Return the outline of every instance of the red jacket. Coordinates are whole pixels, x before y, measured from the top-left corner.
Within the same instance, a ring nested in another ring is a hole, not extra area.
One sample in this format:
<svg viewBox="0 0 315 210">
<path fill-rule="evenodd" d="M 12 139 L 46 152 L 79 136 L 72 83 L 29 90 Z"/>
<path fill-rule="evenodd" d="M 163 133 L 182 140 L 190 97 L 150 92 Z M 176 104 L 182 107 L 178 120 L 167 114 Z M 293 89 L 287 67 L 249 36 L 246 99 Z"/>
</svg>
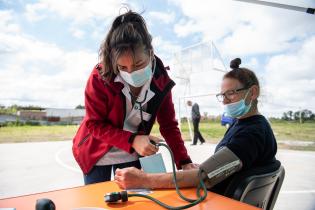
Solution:
<svg viewBox="0 0 315 210">
<path fill-rule="evenodd" d="M 134 151 L 131 145 L 131 143 L 136 134 L 123 130 L 124 121 L 126 113 L 126 99 L 121 90 L 125 86 L 121 83 L 112 81 L 107 83 L 102 79 L 99 73 L 100 67 L 98 64 L 93 70 L 88 80 L 85 91 L 85 102 L 86 114 L 73 140 L 73 154 L 84 174 L 88 173 L 100 158 L 113 146 L 130 153 Z M 191 163 L 191 159 L 188 155 L 181 136 L 175 116 L 174 103 L 173 105 L 171 90 L 175 83 L 169 77 L 160 59 L 156 57 L 157 65 L 150 87 L 155 94 L 153 98 L 148 102 L 146 112 L 151 113 L 151 120 L 145 122 L 146 133 L 140 130 L 137 132 L 148 135 L 151 131 L 156 118 L 160 126 L 160 131 L 165 140 L 170 147 L 174 155 L 176 166 L 180 169 L 183 164 Z"/>
</svg>

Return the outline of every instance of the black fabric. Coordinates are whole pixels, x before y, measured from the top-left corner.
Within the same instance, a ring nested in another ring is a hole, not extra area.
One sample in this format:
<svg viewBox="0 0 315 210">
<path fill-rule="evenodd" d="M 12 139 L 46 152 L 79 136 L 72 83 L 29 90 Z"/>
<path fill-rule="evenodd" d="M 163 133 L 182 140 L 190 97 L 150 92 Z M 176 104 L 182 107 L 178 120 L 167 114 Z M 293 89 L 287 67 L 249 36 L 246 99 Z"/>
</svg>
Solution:
<svg viewBox="0 0 315 210">
<path fill-rule="evenodd" d="M 199 139 L 202 144 L 203 142 L 204 144 L 205 140 L 201 134 L 199 128 L 200 118 L 195 118 L 197 119 L 193 119 L 193 127 L 194 133 L 193 144 L 196 145 L 198 140 Z"/>
<path fill-rule="evenodd" d="M 268 122 L 264 116 L 260 115 L 256 115 L 243 119 L 237 119 L 226 132 L 223 138 L 216 147 L 215 152 L 216 152 L 221 148 L 225 146 L 231 150 L 242 162 L 243 166 L 241 171 L 244 171 L 254 167 L 269 165 L 275 161 L 275 155 L 277 151 L 277 144 L 272 130 Z M 211 188 L 211 192 L 212 191 L 222 194 L 232 177 L 231 177 Z"/>
<path fill-rule="evenodd" d="M 143 133 L 141 134 L 149 135 L 155 122 L 159 107 L 160 107 L 161 103 L 165 97 L 171 90 L 175 85 L 174 81 L 170 79 L 171 80 L 167 83 L 162 91 L 156 86 L 154 82 L 151 82 L 150 86 L 150 90 L 151 90 L 155 93 L 154 97 L 150 100 L 149 100 L 147 104 L 147 108 L 146 112 L 152 115 L 149 121 L 142 121 L 144 127 L 140 126 L 138 128 L 138 133 Z M 163 75 L 167 75 L 163 62 L 156 56 L 155 55 L 156 63 L 156 64 L 154 72 L 154 78 L 159 79 L 157 78 Z"/>
<path fill-rule="evenodd" d="M 310 14 L 315 14 L 315 9 L 313 8 L 307 8 L 307 11 L 306 12 Z"/>
<path fill-rule="evenodd" d="M 204 144 L 205 140 L 202 136 L 199 129 L 199 126 L 201 115 L 200 116 L 199 105 L 196 103 L 194 103 L 192 107 L 191 114 L 191 116 L 193 124 L 194 136 L 193 141 L 193 145 L 196 145 L 198 140 L 199 139 L 202 144 L 203 142 Z"/>
<path fill-rule="evenodd" d="M 135 167 L 139 169 L 141 169 L 140 161 L 138 160 L 136 161 L 128 162 L 124 163 L 111 165 L 97 166 L 93 166 L 92 170 L 86 175 L 84 175 L 84 181 L 85 185 L 102 182 L 111 180 L 111 177 L 112 167 L 114 172 L 115 172 L 117 168 L 121 168 L 119 169 L 130 167 Z"/>
<path fill-rule="evenodd" d="M 192 120 L 199 119 L 200 119 L 201 115 L 200 116 L 199 105 L 196 103 L 194 103 L 192 107 L 191 116 L 192 114 Z"/>
<path fill-rule="evenodd" d="M 261 175 L 271 173 L 276 171 L 280 168 L 281 164 L 281 162 L 277 160 L 276 160 L 271 164 L 267 164 L 269 165 L 263 166 L 254 167 L 251 169 L 245 170 L 238 173 L 234 174 L 233 179 L 230 179 L 231 181 L 228 186 L 227 189 L 225 189 L 224 195 L 228 197 L 232 197 L 235 190 L 239 185 L 241 180 L 243 180 L 247 178 L 248 177 L 256 175 Z"/>
<path fill-rule="evenodd" d="M 160 58 L 155 55 L 154 55 L 156 62 L 156 64 L 154 72 L 154 78 L 157 79 L 158 79 L 159 76 L 163 75 L 167 75 L 167 73 L 163 63 Z"/>
<path fill-rule="evenodd" d="M 146 112 L 152 115 L 149 121 L 145 121 L 143 122 L 144 126 L 144 134 L 149 135 L 155 122 L 158 111 L 160 107 L 161 103 L 165 97 L 171 90 L 175 85 L 175 82 L 171 80 L 165 87 L 161 92 L 156 85 L 152 82 L 151 81 L 150 89 L 155 93 L 154 97 L 150 100 L 149 100 L 147 104 L 147 108 Z M 142 130 L 137 130 L 140 131 Z"/>
</svg>

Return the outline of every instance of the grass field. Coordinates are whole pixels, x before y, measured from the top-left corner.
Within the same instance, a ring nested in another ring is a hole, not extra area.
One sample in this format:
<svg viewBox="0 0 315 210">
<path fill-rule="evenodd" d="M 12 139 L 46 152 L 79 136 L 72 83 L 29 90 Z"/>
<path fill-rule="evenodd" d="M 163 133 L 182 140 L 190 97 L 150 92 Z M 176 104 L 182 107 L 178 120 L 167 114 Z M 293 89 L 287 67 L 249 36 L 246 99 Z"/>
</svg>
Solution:
<svg viewBox="0 0 315 210">
<path fill-rule="evenodd" d="M 68 140 L 72 139 L 78 127 L 79 126 L 70 125 L 72 126 L 21 126 L 13 127 L 15 126 L 9 127 L 0 127 L 0 143 L 17 142 L 26 142 L 49 141 L 57 141 Z"/>
<path fill-rule="evenodd" d="M 75 134 L 78 126 L 70 125 L 72 126 L 31 126 L 9 127 L 0 127 L 0 143 L 26 142 L 49 141 L 54 141 L 71 140 Z M 283 140 L 290 141 L 302 141 L 313 142 L 312 144 L 307 146 L 303 145 L 298 146 L 294 145 L 286 145 L 282 143 L 279 146 L 288 148 L 308 150 L 315 150 L 315 123 L 305 123 L 301 124 L 294 122 L 275 121 L 271 123 L 273 129 L 276 137 L 279 142 Z M 226 130 L 226 128 L 222 126 L 217 122 L 212 121 L 210 122 L 200 122 L 200 129 L 202 134 L 207 141 L 212 143 L 216 143 L 220 141 Z M 182 127 L 182 135 L 184 140 L 190 140 L 189 133 L 188 124 L 183 122 Z M 160 136 L 157 124 L 152 129 L 152 135 Z"/>
<path fill-rule="evenodd" d="M 227 129 L 223 126 L 222 126 L 217 122 L 201 122 L 199 126 L 201 132 L 203 136 L 208 142 L 215 143 L 219 141 L 223 136 L 226 130 Z M 181 128 L 183 140 L 190 140 L 189 129 L 188 124 L 186 123 L 182 123 Z M 158 135 L 160 135 L 159 133 L 158 126 L 155 125 L 152 132 Z M 193 129 L 192 126 L 191 129 Z"/>
<path fill-rule="evenodd" d="M 302 124 L 294 122 L 285 122 L 282 121 L 278 122 L 272 122 L 271 125 L 277 138 L 280 140 L 297 140 L 310 141 L 314 141 L 315 143 L 315 123 L 304 123 Z"/>
</svg>

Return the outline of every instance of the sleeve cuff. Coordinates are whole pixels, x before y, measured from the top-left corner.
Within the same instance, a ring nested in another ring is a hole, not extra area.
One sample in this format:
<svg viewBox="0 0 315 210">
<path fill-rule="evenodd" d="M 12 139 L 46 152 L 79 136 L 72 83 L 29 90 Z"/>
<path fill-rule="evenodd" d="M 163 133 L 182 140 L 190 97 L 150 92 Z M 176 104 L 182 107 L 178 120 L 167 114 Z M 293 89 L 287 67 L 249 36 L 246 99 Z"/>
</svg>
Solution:
<svg viewBox="0 0 315 210">
<path fill-rule="evenodd" d="M 131 146 L 135 138 L 138 133 L 134 133 L 129 137 L 128 142 L 130 144 L 130 148 L 129 152 L 131 153 L 135 151 L 134 150 Z"/>
</svg>

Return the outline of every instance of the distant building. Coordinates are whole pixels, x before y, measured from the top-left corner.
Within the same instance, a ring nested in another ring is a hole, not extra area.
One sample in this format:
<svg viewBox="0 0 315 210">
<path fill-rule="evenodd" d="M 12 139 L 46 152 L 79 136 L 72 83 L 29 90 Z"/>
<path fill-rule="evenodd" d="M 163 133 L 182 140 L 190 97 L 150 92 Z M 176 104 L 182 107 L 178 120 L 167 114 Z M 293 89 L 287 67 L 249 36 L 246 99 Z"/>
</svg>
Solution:
<svg viewBox="0 0 315 210">
<path fill-rule="evenodd" d="M 80 124 L 84 117 L 85 113 L 85 109 L 66 109 L 50 108 L 46 108 L 48 109 L 40 110 L 21 110 L 17 112 L 17 115 L 21 121 L 27 121 L 38 122 L 41 124 Z"/>
<path fill-rule="evenodd" d="M 24 121 L 31 120 L 37 121 L 44 120 L 44 118 L 46 115 L 47 114 L 43 111 L 37 110 L 20 110 L 17 112 L 17 116 L 19 116 L 20 120 Z"/>
<path fill-rule="evenodd" d="M 80 124 L 83 119 L 85 115 L 85 109 L 64 109 L 52 108 L 48 108 L 44 110 L 46 113 L 47 120 L 52 119 L 50 120 L 58 118 L 60 123 L 73 124 Z M 55 119 L 54 121 L 56 121 Z"/>
<path fill-rule="evenodd" d="M 53 116 L 57 116 L 61 118 L 74 117 L 84 117 L 85 113 L 85 109 L 66 109 L 52 108 L 48 108 L 44 110 L 42 110 L 46 112 L 46 116 L 49 117 Z"/>
</svg>

